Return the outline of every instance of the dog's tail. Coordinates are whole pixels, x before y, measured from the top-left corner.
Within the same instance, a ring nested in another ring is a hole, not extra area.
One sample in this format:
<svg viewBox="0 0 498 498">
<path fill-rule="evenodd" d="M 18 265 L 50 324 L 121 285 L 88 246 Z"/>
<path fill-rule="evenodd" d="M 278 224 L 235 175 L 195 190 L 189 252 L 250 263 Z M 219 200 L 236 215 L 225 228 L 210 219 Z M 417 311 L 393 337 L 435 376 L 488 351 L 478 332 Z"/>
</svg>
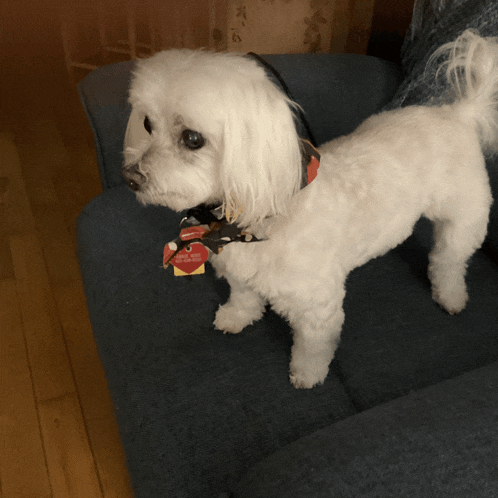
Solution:
<svg viewBox="0 0 498 498">
<path fill-rule="evenodd" d="M 483 151 L 487 153 L 498 153 L 498 38 L 492 37 L 481 37 L 470 29 L 464 32 L 453 42 L 448 43 L 439 48 L 431 58 L 431 62 L 443 55 L 448 57 L 447 61 L 439 68 L 438 73 L 443 69 L 454 101 L 453 105 L 460 119 L 466 123 L 475 123 Z"/>
</svg>

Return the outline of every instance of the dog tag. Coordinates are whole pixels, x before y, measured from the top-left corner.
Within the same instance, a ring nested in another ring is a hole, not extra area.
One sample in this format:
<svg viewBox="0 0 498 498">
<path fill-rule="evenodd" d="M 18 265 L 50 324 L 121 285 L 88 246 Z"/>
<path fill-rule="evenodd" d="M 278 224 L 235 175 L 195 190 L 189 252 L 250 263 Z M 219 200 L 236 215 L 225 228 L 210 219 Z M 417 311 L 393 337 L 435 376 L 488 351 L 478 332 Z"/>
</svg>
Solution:
<svg viewBox="0 0 498 498">
<path fill-rule="evenodd" d="M 180 276 L 204 273 L 204 263 L 207 261 L 209 253 L 207 248 L 200 243 L 194 242 L 181 251 L 172 259 L 171 263 L 174 267 L 174 276 Z"/>
<path fill-rule="evenodd" d="M 209 255 L 208 249 L 200 242 L 193 242 L 180 251 L 170 260 L 171 256 L 176 252 L 177 246 L 174 242 L 170 242 L 164 247 L 163 264 L 166 268 L 169 263 L 174 266 L 174 276 L 180 276 L 191 275 L 204 273 L 204 264 L 207 260 Z M 185 241 L 202 237 L 206 230 L 203 226 L 195 226 L 182 229 L 180 234 L 180 238 Z"/>
</svg>

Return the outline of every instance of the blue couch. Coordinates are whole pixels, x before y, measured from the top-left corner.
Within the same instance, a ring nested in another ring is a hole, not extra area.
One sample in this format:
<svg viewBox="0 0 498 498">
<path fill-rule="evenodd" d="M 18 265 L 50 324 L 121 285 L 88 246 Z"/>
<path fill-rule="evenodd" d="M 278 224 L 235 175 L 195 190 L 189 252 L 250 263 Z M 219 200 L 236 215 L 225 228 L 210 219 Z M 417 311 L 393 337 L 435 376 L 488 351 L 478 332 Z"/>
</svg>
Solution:
<svg viewBox="0 0 498 498">
<path fill-rule="evenodd" d="M 210 266 L 204 275 L 179 279 L 161 267 L 163 245 L 177 236 L 181 215 L 164 208 L 140 206 L 121 178 L 122 148 L 129 112 L 127 93 L 133 61 L 103 67 L 89 74 L 79 85 L 80 96 L 94 132 L 103 193 L 88 204 L 78 219 L 78 251 L 93 332 L 111 393 L 131 481 L 136 498 L 160 498 L 451 497 L 498 497 L 498 204 L 494 204 L 487 241 L 473 258 L 468 271 L 469 305 L 459 316 L 449 316 L 433 302 L 426 274 L 431 237 L 429 224 L 421 219 L 413 235 L 401 246 L 355 270 L 347 280 L 346 317 L 341 343 L 325 383 L 311 390 L 295 390 L 287 380 L 291 340 L 288 324 L 270 310 L 262 320 L 235 336 L 225 336 L 211 325 L 218 305 L 228 298 L 228 284 L 216 279 Z M 420 77 L 425 60 L 435 46 L 454 37 L 466 27 L 452 21 L 440 37 L 411 40 L 405 54 L 405 71 L 386 61 L 361 55 L 280 55 L 264 56 L 282 75 L 298 103 L 302 105 L 319 144 L 353 130 L 363 119 L 380 110 L 423 101 L 438 90 L 424 86 Z M 498 163 L 495 159 L 488 163 L 495 198 L 498 193 Z"/>
</svg>

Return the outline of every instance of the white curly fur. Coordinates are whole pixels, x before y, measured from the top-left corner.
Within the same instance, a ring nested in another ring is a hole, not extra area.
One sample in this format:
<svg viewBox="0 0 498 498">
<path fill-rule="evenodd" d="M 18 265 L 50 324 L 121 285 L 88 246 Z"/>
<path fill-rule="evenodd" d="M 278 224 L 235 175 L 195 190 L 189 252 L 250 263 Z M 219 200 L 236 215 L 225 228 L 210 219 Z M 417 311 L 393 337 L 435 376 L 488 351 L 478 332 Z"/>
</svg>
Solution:
<svg viewBox="0 0 498 498">
<path fill-rule="evenodd" d="M 496 150 L 498 138 L 496 108 L 498 84 L 498 46 L 495 39 L 483 39 L 468 30 L 452 44 L 445 45 L 436 54 L 450 56 L 445 70 L 454 98 L 454 104 L 406 107 L 372 116 L 351 134 L 321 146 L 321 163 L 316 180 L 302 191 L 299 145 L 289 100 L 268 80 L 264 70 L 246 56 L 195 51 L 168 51 L 139 62 L 130 91 L 133 117 L 140 124 L 147 115 L 153 131 L 129 140 L 124 171 L 127 180 L 137 180 L 137 195 L 140 202 L 164 205 L 180 211 L 208 201 L 242 209 L 238 223 L 267 241 L 249 244 L 230 243 L 221 254 L 210 258 L 219 276 L 226 277 L 231 287 L 230 299 L 216 313 L 214 325 L 225 333 L 238 333 L 262 316 L 267 302 L 289 321 L 294 334 L 289 378 L 296 388 L 310 388 L 324 381 L 337 347 L 344 319 L 343 304 L 346 277 L 350 271 L 405 241 L 422 215 L 433 221 L 435 244 L 430 254 L 429 274 L 434 299 L 451 314 L 463 311 L 468 299 L 465 278 L 468 260 L 485 239 L 492 198 L 482 150 Z M 182 141 L 181 132 L 187 128 L 202 133 L 206 144 L 197 150 L 189 150 Z"/>
</svg>

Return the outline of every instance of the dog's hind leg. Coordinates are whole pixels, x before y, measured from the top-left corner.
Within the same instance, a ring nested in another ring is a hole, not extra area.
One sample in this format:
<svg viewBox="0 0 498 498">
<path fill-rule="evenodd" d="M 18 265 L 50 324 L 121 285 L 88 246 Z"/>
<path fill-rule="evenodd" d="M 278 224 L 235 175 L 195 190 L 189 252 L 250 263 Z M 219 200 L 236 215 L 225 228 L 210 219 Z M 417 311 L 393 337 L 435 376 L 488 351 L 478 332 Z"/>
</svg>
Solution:
<svg viewBox="0 0 498 498">
<path fill-rule="evenodd" d="M 428 272 L 432 287 L 432 293 L 434 300 L 444 308 L 449 314 L 457 314 L 465 308 L 468 298 L 465 276 L 469 259 L 482 244 L 486 235 L 490 202 L 490 195 L 483 193 L 468 200 L 472 203 L 465 208 L 465 202 L 455 205 L 453 210 L 447 209 L 445 217 L 433 218 L 434 246 L 429 255 L 429 267 Z M 451 211 L 452 215 L 447 214 Z"/>
</svg>

